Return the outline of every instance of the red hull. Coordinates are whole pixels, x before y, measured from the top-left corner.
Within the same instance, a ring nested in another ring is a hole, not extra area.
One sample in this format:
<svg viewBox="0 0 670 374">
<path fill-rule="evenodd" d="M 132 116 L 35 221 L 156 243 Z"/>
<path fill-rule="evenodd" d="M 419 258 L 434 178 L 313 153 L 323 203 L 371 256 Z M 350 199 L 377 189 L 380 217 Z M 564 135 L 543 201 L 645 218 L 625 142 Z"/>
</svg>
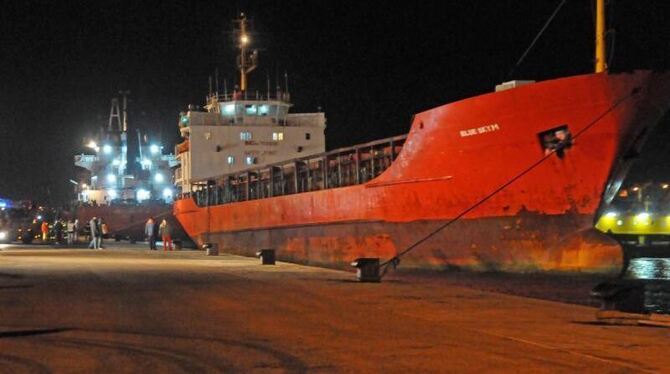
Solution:
<svg viewBox="0 0 670 374">
<path fill-rule="evenodd" d="M 188 234 L 198 242 L 216 240 L 226 250 L 250 254 L 262 247 L 277 248 L 279 258 L 309 263 L 340 265 L 359 257 L 391 257 L 438 225 L 459 215 L 544 157 L 539 134 L 565 124 L 576 139 L 563 157 L 553 155 L 466 215 L 455 225 L 415 249 L 408 258 L 411 264 L 421 267 L 450 266 L 512 270 L 535 268 L 545 270 L 603 270 L 617 268 L 621 261 L 621 251 L 616 244 L 589 235 L 608 183 L 616 184 L 626 171 L 625 154 L 634 148 L 639 148 L 650 128 L 660 119 L 670 102 L 670 75 L 641 71 L 620 75 L 594 74 L 548 81 L 459 101 L 416 114 L 401 154 L 385 172 L 365 184 L 199 208 L 191 198 L 179 199 L 174 206 L 174 213 Z M 510 226 L 522 233 L 510 238 Z"/>
</svg>

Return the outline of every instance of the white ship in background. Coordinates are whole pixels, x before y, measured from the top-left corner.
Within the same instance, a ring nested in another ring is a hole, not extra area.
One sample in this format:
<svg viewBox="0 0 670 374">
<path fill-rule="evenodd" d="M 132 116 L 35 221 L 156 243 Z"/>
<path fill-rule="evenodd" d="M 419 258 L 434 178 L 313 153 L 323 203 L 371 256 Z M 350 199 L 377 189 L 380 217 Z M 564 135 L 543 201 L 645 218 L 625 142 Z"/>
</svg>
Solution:
<svg viewBox="0 0 670 374">
<path fill-rule="evenodd" d="M 122 100 L 122 113 L 117 98 L 112 99 L 109 121 L 106 130 L 101 130 L 96 139 L 92 139 L 87 142 L 86 147 L 94 152 L 90 154 L 81 154 L 74 157 L 75 165 L 89 171 L 76 184 L 77 201 L 86 205 L 101 205 L 134 204 L 159 200 L 166 203 L 170 203 L 174 195 L 174 187 L 171 179 L 172 169 L 178 164 L 174 154 L 163 154 L 164 147 L 160 142 L 143 138 L 138 129 L 138 156 L 135 160 L 136 164 L 134 170 L 128 166 L 128 149 L 127 100 L 124 93 Z"/>
<path fill-rule="evenodd" d="M 118 99 L 113 99 L 107 129 L 101 129 L 97 137 L 88 141 L 85 146 L 93 152 L 79 154 L 74 157 L 75 165 L 82 168 L 74 181 L 77 198 L 70 216 L 86 223 L 93 217 L 100 217 L 107 225 L 110 236 L 117 239 L 144 240 L 144 224 L 149 217 L 166 218 L 172 221 L 178 231 L 178 224 L 173 220 L 171 204 L 175 195 L 172 173 L 178 162 L 173 154 L 164 154 L 164 146 L 156 139 L 144 136 L 137 129 L 137 156 L 131 164 L 128 155 L 128 140 L 127 101 L 124 93 L 121 112 Z"/>
</svg>

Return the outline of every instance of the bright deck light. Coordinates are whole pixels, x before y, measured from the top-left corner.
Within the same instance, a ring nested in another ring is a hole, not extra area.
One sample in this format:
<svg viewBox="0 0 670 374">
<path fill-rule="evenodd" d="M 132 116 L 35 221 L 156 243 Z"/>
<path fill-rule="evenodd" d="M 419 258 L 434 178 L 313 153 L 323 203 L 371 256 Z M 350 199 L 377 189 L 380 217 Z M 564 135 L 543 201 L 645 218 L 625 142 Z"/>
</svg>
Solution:
<svg viewBox="0 0 670 374">
<path fill-rule="evenodd" d="M 610 211 L 605 214 L 606 217 L 611 218 L 618 216 L 618 213 L 614 211 Z"/>
<path fill-rule="evenodd" d="M 150 150 L 151 154 L 156 154 L 160 151 L 160 147 L 158 145 L 154 144 L 153 144 L 151 145 L 150 146 Z"/>
<path fill-rule="evenodd" d="M 112 150 L 112 149 L 111 145 L 107 144 L 106 143 L 103 147 L 103 152 L 106 154 L 111 154 Z"/>
<path fill-rule="evenodd" d="M 116 181 L 116 176 L 113 174 L 108 174 L 106 178 L 107 182 L 110 183 L 115 183 Z"/>
<path fill-rule="evenodd" d="M 154 179 L 156 183 L 162 183 L 164 180 L 164 178 L 162 174 L 158 173 L 156 175 L 155 173 Z"/>
<path fill-rule="evenodd" d="M 142 201 L 150 198 L 151 194 L 150 191 L 143 189 L 139 189 L 137 192 L 137 199 L 138 201 Z"/>
<path fill-rule="evenodd" d="M 173 196 L 173 191 L 169 188 L 165 188 L 163 191 L 163 197 L 167 199 Z"/>
</svg>

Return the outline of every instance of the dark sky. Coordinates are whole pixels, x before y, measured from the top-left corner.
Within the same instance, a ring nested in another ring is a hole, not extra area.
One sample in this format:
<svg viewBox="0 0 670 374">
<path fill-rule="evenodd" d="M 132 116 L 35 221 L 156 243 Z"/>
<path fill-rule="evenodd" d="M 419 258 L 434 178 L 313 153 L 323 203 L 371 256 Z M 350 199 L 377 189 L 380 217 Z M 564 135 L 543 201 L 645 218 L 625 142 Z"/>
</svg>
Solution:
<svg viewBox="0 0 670 374">
<path fill-rule="evenodd" d="M 288 70 L 290 88 L 296 111 L 312 111 L 321 106 L 328 119 L 327 139 L 329 149 L 407 132 L 412 114 L 448 102 L 489 91 L 504 79 L 561 0 L 531 1 L 506 0 L 430 1 L 310 1 L 208 1 L 8 0 L 0 13 L 0 129 L 0 197 L 64 200 L 67 196 L 73 175 L 72 156 L 81 150 L 82 139 L 108 120 L 110 100 L 121 89 L 131 89 L 130 127 L 151 131 L 169 144 L 177 141 L 177 116 L 189 103 L 202 105 L 209 77 L 217 67 L 232 87 L 235 78 L 233 46 L 230 35 L 231 21 L 239 11 L 245 11 L 253 21 L 255 46 L 261 49 L 260 64 L 250 83 L 264 91 L 267 74 L 274 80 Z M 591 72 L 593 57 L 593 4 L 591 0 L 569 0 L 512 78 L 521 79 L 543 79 Z M 670 0 L 609 0 L 611 27 L 615 29 L 615 48 L 610 67 L 614 70 L 637 68 L 670 68 Z M 670 138 L 667 131 L 660 131 L 648 148 L 665 157 L 664 145 Z M 656 165 L 656 172 L 668 170 Z"/>
</svg>

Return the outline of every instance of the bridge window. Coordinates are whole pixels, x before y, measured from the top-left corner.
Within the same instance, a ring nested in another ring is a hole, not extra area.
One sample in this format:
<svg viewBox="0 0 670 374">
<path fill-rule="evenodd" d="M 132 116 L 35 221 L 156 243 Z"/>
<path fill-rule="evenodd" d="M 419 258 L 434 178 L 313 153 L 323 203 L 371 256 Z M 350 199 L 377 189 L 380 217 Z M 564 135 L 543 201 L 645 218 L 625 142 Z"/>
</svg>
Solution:
<svg viewBox="0 0 670 374">
<path fill-rule="evenodd" d="M 257 106 L 255 105 L 245 105 L 245 113 L 248 115 L 255 115 L 257 112 Z"/>
<path fill-rule="evenodd" d="M 230 165 L 234 164 L 235 160 L 235 157 L 231 155 L 230 154 L 227 158 L 227 163 Z"/>
<path fill-rule="evenodd" d="M 282 141 L 283 139 L 283 132 L 273 132 L 273 141 Z"/>
<path fill-rule="evenodd" d="M 248 131 L 244 131 L 240 133 L 240 140 L 248 141 L 252 139 L 252 133 Z"/>
<path fill-rule="evenodd" d="M 247 155 L 249 156 L 246 156 L 246 164 L 248 165 L 252 165 L 256 163 L 256 157 Z"/>
<path fill-rule="evenodd" d="M 311 134 L 309 133 L 305 133 L 305 138 L 306 140 L 310 140 L 311 138 Z"/>
</svg>

